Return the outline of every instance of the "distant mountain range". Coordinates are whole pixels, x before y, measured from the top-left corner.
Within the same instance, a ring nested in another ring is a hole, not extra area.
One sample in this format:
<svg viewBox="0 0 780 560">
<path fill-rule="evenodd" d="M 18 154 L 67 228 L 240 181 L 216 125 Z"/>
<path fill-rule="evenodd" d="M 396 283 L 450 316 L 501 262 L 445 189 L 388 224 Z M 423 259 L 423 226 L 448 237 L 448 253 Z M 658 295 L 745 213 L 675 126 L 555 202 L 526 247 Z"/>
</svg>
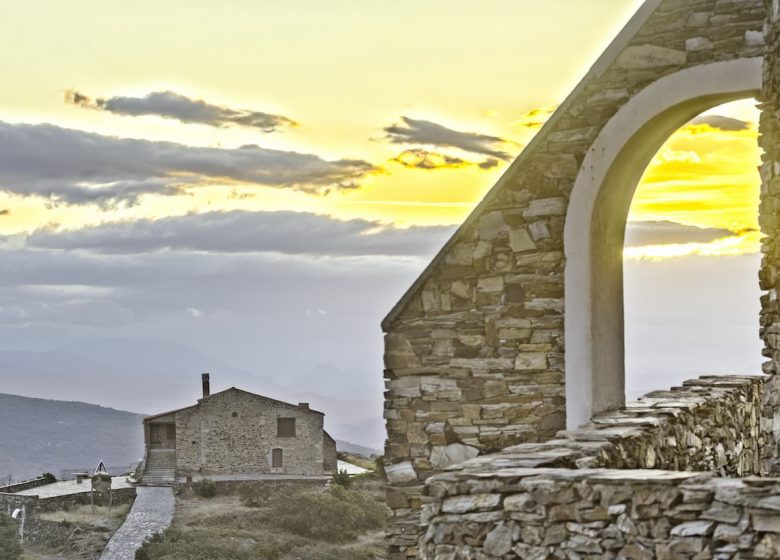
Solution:
<svg viewBox="0 0 780 560">
<path fill-rule="evenodd" d="M 101 459 L 109 466 L 128 468 L 137 464 L 143 454 L 143 434 L 141 426 L 142 415 L 84 403 L 31 398 L 0 393 L 0 480 L 10 475 L 17 481 L 35 477 L 44 472 L 51 472 L 57 476 L 64 470 L 94 468 Z M 379 450 L 337 439 L 338 450 L 370 456 Z"/>
<path fill-rule="evenodd" d="M 105 338 L 66 345 L 52 350 L 42 352 L 10 350 L 0 351 L 0 391 L 7 393 L 39 398 L 95 403 L 104 406 L 150 414 L 191 405 L 201 396 L 200 372 L 211 372 L 212 393 L 233 386 L 289 402 L 309 402 L 312 407 L 326 413 L 326 428 L 334 438 L 355 443 L 375 451 L 382 447 L 385 435 L 382 414 L 382 388 L 379 370 L 374 375 L 324 364 L 298 376 L 264 377 L 230 365 L 189 345 L 173 341 Z"/>
<path fill-rule="evenodd" d="M 101 459 L 109 466 L 119 467 L 135 465 L 143 455 L 143 433 L 141 425 L 142 415 L 83 403 L 38 399 L 0 393 L 0 479 L 10 474 L 17 481 L 33 477 L 49 471 L 58 476 L 61 470 L 79 468 L 94 468 Z"/>
</svg>

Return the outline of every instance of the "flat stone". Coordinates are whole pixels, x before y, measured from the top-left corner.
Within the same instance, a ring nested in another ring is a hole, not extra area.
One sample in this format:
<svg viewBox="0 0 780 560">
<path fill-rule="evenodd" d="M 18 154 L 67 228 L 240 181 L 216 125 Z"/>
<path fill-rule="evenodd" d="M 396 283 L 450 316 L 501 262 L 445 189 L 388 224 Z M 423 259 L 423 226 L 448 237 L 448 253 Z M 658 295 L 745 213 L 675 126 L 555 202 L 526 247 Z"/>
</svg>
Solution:
<svg viewBox="0 0 780 560">
<path fill-rule="evenodd" d="M 502 557 L 512 549 L 513 543 L 512 535 L 513 531 L 511 526 L 502 523 L 488 533 L 483 544 L 483 549 L 487 554 L 498 557 Z"/>
<path fill-rule="evenodd" d="M 686 52 L 650 44 L 627 46 L 616 60 L 617 65 L 621 68 L 628 70 L 637 70 L 650 69 L 671 66 L 679 66 L 687 63 L 687 56 Z"/>
<path fill-rule="evenodd" d="M 547 368 L 547 355 L 544 353 L 521 353 L 516 357 L 514 365 L 515 369 L 523 371 L 539 370 L 543 370 Z"/>
<path fill-rule="evenodd" d="M 488 510 L 496 508 L 501 500 L 500 494 L 475 494 L 473 495 L 464 495 L 456 496 L 444 499 L 442 503 L 442 511 L 445 513 L 464 513 L 479 510 Z"/>
<path fill-rule="evenodd" d="M 410 460 L 399 463 L 386 465 L 385 468 L 386 478 L 390 484 L 399 484 L 407 482 L 416 481 L 417 479 L 417 474 Z"/>
<path fill-rule="evenodd" d="M 712 42 L 708 39 L 703 37 L 692 37 L 694 38 L 687 39 L 685 45 L 686 51 L 693 52 L 703 51 L 708 50 L 712 50 L 713 46 Z"/>
<path fill-rule="evenodd" d="M 459 443 L 454 443 L 446 446 L 434 446 L 432 449 L 430 459 L 432 465 L 437 468 L 442 469 L 446 468 L 452 465 L 462 463 L 479 455 L 479 449 Z"/>
<path fill-rule="evenodd" d="M 523 229 L 512 229 L 509 235 L 510 246 L 513 251 L 518 253 L 523 252 L 532 251 L 536 249 L 537 247 L 527 230 Z"/>
<path fill-rule="evenodd" d="M 708 521 L 692 521 L 690 522 L 683 523 L 672 528 L 671 533 L 672 536 L 684 537 L 699 536 L 707 536 L 712 530 L 715 523 Z"/>
</svg>

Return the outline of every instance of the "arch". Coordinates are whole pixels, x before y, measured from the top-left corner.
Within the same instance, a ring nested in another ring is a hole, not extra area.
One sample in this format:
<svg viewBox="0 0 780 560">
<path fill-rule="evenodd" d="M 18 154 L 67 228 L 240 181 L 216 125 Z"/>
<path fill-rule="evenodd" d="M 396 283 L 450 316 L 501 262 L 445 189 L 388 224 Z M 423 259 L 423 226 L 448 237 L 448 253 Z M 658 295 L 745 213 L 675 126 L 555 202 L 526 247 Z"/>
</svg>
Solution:
<svg viewBox="0 0 780 560">
<path fill-rule="evenodd" d="M 653 82 L 623 105 L 603 128 L 586 154 L 576 178 L 567 208 L 564 230 L 564 252 L 566 260 L 564 275 L 565 341 L 565 365 L 567 428 L 573 428 L 587 421 L 593 414 L 622 406 L 625 401 L 624 328 L 623 305 L 623 265 L 622 254 L 626 220 L 635 189 L 647 165 L 666 139 L 678 128 L 705 110 L 736 99 L 756 96 L 762 87 L 762 56 L 706 64 L 677 71 Z"/>
</svg>

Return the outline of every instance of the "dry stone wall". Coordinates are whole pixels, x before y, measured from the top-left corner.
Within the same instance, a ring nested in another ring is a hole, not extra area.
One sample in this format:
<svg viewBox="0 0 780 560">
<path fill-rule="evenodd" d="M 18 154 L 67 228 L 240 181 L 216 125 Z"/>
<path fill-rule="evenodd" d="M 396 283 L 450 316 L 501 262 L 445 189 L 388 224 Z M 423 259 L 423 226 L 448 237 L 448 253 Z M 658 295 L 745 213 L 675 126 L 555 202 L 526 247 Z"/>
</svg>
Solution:
<svg viewBox="0 0 780 560">
<path fill-rule="evenodd" d="M 710 474 L 660 470 L 562 469 L 536 469 L 508 468 L 477 476 L 460 473 L 439 475 L 430 480 L 430 491 L 439 500 L 427 506 L 423 516 L 428 525 L 421 544 L 422 558 L 433 560 L 497 559 L 550 560 L 564 559 L 635 560 L 701 560 L 780 559 L 780 481 L 763 478 L 716 478 Z"/>
<path fill-rule="evenodd" d="M 762 177 L 761 206 L 759 215 L 761 231 L 766 235 L 762 240 L 762 263 L 759 276 L 761 288 L 766 291 L 761 300 L 760 334 L 764 342 L 764 354 L 769 360 L 764 365 L 764 372 L 771 375 L 766 392 L 764 415 L 766 425 L 772 429 L 775 435 L 773 445 L 766 447 L 765 454 L 768 460 L 780 457 L 780 378 L 780 325 L 780 303 L 777 298 L 780 287 L 780 245 L 777 240 L 780 235 L 780 55 L 780 23 L 776 5 L 767 0 L 767 8 L 770 15 L 768 22 L 767 42 L 770 46 L 765 58 L 764 73 L 764 86 L 761 98 L 760 144 L 763 150 L 761 173 Z"/>
<path fill-rule="evenodd" d="M 780 558 L 780 484 L 780 480 L 751 477 L 764 471 L 760 450 L 767 435 L 762 431 L 763 377 L 706 377 L 686 382 L 683 387 L 653 393 L 619 411 L 598 415 L 587 425 L 542 444 L 524 444 L 472 459 L 427 480 L 420 549 L 424 558 L 447 560 L 474 558 L 515 558 L 547 560 L 560 558 L 627 559 L 695 559 Z M 713 475 L 728 474 L 746 478 L 714 480 Z"/>
<path fill-rule="evenodd" d="M 549 441 L 565 425 L 564 316 L 564 220 L 572 187 L 586 152 L 608 120 L 633 96 L 658 78 L 695 65 L 763 55 L 766 12 L 763 0 L 669 0 L 662 2 L 635 37 L 602 73 L 590 76 L 554 116 L 448 244 L 435 261 L 384 322 L 385 352 L 388 500 L 393 512 L 390 533 L 390 554 L 396 558 L 415 556 L 423 480 L 454 463 L 520 443 Z M 777 314 L 765 312 L 764 320 L 777 324 Z"/>
</svg>

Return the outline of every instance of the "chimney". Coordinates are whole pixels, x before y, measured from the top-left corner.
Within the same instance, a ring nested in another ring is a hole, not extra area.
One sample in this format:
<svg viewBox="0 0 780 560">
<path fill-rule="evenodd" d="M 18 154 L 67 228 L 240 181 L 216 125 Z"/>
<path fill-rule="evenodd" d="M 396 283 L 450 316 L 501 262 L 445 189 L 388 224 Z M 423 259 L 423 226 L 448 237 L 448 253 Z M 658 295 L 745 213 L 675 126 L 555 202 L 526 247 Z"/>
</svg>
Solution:
<svg viewBox="0 0 780 560">
<path fill-rule="evenodd" d="M 202 373 L 202 389 L 204 398 L 210 396 L 210 377 L 209 373 Z"/>
<path fill-rule="evenodd" d="M 309 410 L 309 403 L 305 402 L 299 402 L 298 405 L 298 407 L 306 410 Z"/>
</svg>

